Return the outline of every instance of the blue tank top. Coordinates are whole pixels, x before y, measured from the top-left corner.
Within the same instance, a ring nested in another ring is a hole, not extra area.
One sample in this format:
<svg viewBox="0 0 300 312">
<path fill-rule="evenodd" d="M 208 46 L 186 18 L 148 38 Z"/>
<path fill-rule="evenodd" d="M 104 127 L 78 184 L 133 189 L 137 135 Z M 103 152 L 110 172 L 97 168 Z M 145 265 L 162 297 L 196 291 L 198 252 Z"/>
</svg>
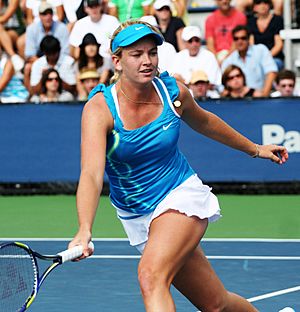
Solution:
<svg viewBox="0 0 300 312">
<path fill-rule="evenodd" d="M 163 104 L 163 110 L 159 117 L 150 123 L 134 130 L 125 130 L 119 115 L 119 108 L 115 84 L 109 86 L 99 85 L 91 92 L 89 99 L 98 92 L 103 92 L 106 101 L 114 120 L 114 128 L 108 136 L 107 142 L 106 159 L 106 167 L 105 169 L 109 179 L 110 189 L 110 197 L 114 206 L 138 216 L 152 212 L 160 202 L 170 191 L 178 186 L 194 173 L 194 172 L 183 155 L 179 150 L 177 145 L 180 128 L 180 117 L 175 110 L 172 103 L 178 96 L 179 89 L 174 78 L 169 76 L 167 72 L 163 72 L 159 78 L 154 78 L 153 84 Z"/>
</svg>

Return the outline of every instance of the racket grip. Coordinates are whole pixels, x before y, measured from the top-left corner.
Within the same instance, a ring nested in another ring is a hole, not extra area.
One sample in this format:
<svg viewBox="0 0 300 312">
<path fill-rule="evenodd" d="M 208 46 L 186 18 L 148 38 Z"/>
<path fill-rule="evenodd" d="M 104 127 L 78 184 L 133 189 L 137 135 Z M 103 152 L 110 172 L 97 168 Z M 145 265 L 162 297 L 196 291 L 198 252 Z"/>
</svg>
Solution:
<svg viewBox="0 0 300 312">
<path fill-rule="evenodd" d="M 61 257 L 61 261 L 62 263 L 73 260 L 81 256 L 83 252 L 83 247 L 80 245 L 79 245 L 72 248 L 66 250 L 59 253 L 57 254 Z M 93 242 L 90 242 L 88 245 L 89 248 L 93 250 L 94 250 L 94 246 Z"/>
</svg>

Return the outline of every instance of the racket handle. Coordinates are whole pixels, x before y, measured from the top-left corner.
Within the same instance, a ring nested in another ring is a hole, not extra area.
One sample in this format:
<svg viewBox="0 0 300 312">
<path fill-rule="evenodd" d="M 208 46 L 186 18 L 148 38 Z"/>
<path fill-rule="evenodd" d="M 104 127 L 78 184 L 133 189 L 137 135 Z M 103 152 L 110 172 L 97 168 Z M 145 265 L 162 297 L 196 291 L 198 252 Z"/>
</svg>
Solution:
<svg viewBox="0 0 300 312">
<path fill-rule="evenodd" d="M 59 253 L 57 254 L 61 257 L 61 261 L 62 263 L 73 260 L 81 256 L 83 252 L 83 247 L 80 245 L 79 245 L 72 248 L 66 250 Z M 89 248 L 93 250 L 94 250 L 94 246 L 93 242 L 90 242 L 88 245 Z"/>
</svg>

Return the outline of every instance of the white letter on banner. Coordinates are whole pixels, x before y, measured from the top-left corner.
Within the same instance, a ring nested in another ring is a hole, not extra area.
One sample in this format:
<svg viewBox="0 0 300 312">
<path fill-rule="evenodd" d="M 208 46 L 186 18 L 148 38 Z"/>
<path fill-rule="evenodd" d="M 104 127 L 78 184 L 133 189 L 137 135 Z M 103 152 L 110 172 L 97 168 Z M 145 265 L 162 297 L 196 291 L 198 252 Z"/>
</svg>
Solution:
<svg viewBox="0 0 300 312">
<path fill-rule="evenodd" d="M 300 152 L 300 133 L 297 131 L 288 131 L 287 133 L 286 131 L 285 140 L 286 140 L 284 144 L 284 145 L 290 153 L 291 152 Z"/>
<path fill-rule="evenodd" d="M 285 132 L 283 127 L 279 125 L 274 124 L 271 124 L 267 125 L 263 125 L 262 128 L 262 140 L 264 145 L 271 144 L 279 144 L 283 143 L 284 139 L 284 136 Z"/>
</svg>

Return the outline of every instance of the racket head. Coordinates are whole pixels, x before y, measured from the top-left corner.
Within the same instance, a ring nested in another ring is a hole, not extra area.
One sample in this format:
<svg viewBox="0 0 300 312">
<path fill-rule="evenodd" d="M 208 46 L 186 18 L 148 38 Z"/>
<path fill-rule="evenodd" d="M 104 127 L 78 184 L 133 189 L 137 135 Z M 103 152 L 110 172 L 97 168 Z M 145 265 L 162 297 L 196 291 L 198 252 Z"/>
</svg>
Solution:
<svg viewBox="0 0 300 312">
<path fill-rule="evenodd" d="M 0 311 L 15 311 L 22 312 L 26 310 L 33 301 L 36 296 L 38 290 L 39 276 L 39 272 L 36 259 L 32 250 L 25 244 L 18 242 L 9 242 L 9 243 L 0 244 Z"/>
</svg>

